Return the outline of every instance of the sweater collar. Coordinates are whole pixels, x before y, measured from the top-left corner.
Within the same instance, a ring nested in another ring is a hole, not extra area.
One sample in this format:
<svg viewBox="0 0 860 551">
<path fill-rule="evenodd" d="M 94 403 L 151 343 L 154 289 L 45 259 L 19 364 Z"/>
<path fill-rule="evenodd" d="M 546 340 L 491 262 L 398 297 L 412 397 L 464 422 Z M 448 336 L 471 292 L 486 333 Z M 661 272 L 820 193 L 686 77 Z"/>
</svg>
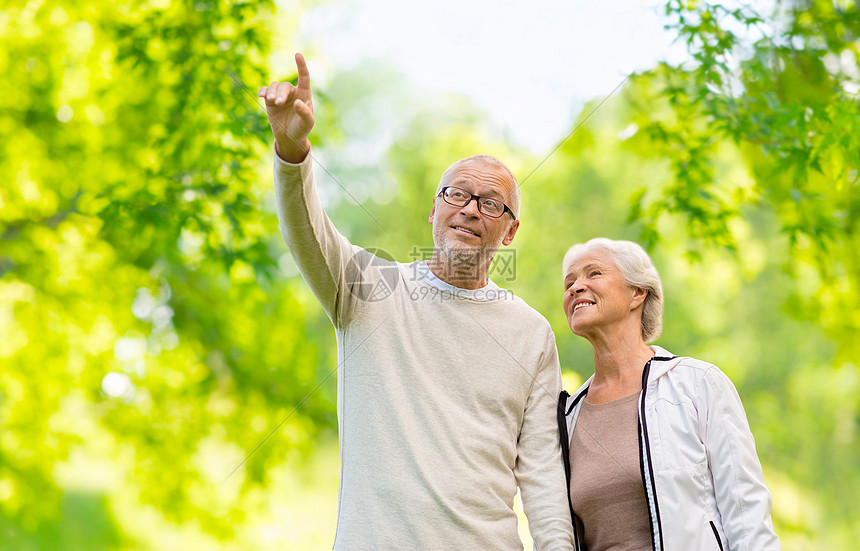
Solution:
<svg viewBox="0 0 860 551">
<path fill-rule="evenodd" d="M 487 278 L 488 283 L 484 286 L 478 289 L 467 289 L 452 285 L 438 278 L 430 269 L 426 261 L 416 261 L 418 275 L 430 285 L 443 291 L 445 291 L 457 297 L 479 301 L 497 300 L 504 291 L 491 280 Z"/>
</svg>

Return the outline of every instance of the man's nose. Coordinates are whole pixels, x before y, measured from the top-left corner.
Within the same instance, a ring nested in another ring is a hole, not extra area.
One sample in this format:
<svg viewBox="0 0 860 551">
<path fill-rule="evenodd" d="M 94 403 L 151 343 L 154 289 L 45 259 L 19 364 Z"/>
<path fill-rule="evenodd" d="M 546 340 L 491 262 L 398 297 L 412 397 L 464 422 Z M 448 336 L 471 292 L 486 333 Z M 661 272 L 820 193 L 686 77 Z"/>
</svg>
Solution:
<svg viewBox="0 0 860 551">
<path fill-rule="evenodd" d="M 477 217 L 479 213 L 478 204 L 478 198 L 472 197 L 466 204 L 461 207 L 461 212 L 463 212 L 468 216 Z"/>
</svg>

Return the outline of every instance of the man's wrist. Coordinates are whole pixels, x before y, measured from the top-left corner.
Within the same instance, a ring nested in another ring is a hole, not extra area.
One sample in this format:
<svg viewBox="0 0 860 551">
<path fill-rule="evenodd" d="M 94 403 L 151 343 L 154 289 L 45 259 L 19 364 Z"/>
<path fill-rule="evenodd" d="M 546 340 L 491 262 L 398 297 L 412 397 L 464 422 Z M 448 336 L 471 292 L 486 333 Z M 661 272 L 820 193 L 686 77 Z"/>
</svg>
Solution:
<svg viewBox="0 0 860 551">
<path fill-rule="evenodd" d="M 299 164 L 304 161 L 309 153 L 311 146 L 309 139 L 305 137 L 304 143 L 300 145 L 293 142 L 287 147 L 280 146 L 277 138 L 275 141 L 275 153 L 284 161 L 291 164 Z"/>
</svg>

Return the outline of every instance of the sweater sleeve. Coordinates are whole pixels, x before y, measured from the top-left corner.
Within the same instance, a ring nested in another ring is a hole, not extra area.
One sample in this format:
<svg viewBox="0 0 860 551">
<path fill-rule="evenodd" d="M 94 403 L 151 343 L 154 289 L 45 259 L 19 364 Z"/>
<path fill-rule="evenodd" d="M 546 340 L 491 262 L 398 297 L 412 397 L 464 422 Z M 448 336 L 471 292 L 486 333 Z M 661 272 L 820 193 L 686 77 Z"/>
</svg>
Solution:
<svg viewBox="0 0 860 551">
<path fill-rule="evenodd" d="M 557 399 L 562 387 L 561 374 L 554 336 L 548 331 L 546 347 L 530 391 L 517 445 L 518 456 L 514 472 L 520 489 L 524 510 L 529 522 L 529 528 L 533 538 L 535 551 L 573 550 L 573 535 L 566 488 L 566 480 L 562 461 L 556 415 L 558 404 Z"/>
<path fill-rule="evenodd" d="M 277 209 L 281 233 L 303 277 L 336 327 L 342 328 L 348 325 L 351 316 L 367 285 L 363 279 L 368 277 L 368 270 L 361 269 L 372 263 L 373 254 L 353 245 L 336 229 L 323 208 L 314 185 L 312 160 L 309 154 L 301 164 L 293 164 L 283 161 L 275 152 L 274 159 L 274 178 Z"/>
<path fill-rule="evenodd" d="M 739 396 L 732 382 L 718 368 L 712 367 L 704 374 L 699 395 L 700 418 L 704 423 L 702 430 L 714 484 L 717 506 L 730 551 L 779 551 L 780 543 L 774 531 L 771 518 L 772 497 L 765 484 L 762 469 L 756 452 L 754 440 Z"/>
</svg>

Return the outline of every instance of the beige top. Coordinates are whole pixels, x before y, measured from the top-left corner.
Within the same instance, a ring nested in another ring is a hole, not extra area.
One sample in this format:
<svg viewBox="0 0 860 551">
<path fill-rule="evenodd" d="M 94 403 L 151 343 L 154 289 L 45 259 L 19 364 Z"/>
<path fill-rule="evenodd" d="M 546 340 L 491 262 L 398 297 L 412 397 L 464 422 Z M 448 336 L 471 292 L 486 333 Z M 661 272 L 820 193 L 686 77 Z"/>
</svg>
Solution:
<svg viewBox="0 0 860 551">
<path fill-rule="evenodd" d="M 585 544 L 588 551 L 643 551 L 652 549 L 647 505 L 640 466 L 638 436 L 638 400 L 640 392 L 600 405 L 584 401 L 570 442 L 571 482 L 570 494 L 574 511 L 583 523 Z"/>
<path fill-rule="evenodd" d="M 561 379 L 554 337 L 548 322 L 519 298 L 491 283 L 477 291 L 454 287 L 438 279 L 422 261 L 405 264 L 387 261 L 349 243 L 326 215 L 314 186 L 311 156 L 300 165 L 285 164 L 275 155 L 275 187 L 281 230 L 298 267 L 335 326 L 338 347 L 337 406 L 341 465 L 337 530 L 333 547 L 338 551 L 461 550 L 522 551 L 514 504 L 518 485 L 536 549 L 543 551 L 571 551 L 573 535 L 567 497 L 559 488 L 566 483 L 555 416 Z M 285 347 L 295 346 L 295 336 L 284 335 Z M 396 220 L 384 221 L 393 232 L 399 226 Z"/>
</svg>

